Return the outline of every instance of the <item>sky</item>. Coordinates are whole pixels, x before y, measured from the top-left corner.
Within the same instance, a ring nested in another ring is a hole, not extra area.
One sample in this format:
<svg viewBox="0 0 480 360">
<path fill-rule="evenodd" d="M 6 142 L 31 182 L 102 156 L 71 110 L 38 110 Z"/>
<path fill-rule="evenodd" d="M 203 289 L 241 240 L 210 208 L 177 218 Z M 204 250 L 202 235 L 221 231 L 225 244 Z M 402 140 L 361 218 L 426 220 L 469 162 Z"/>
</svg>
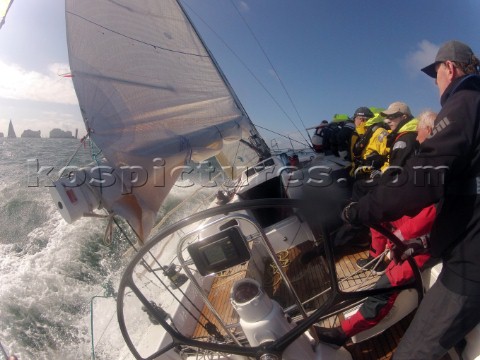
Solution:
<svg viewBox="0 0 480 360">
<path fill-rule="evenodd" d="M 184 4 L 198 30 L 222 69 L 250 117 L 269 144 L 273 140 L 284 144 L 280 134 L 299 139 L 307 136 L 304 128 L 319 124 L 322 119 L 331 120 L 335 113 L 351 114 L 360 106 L 386 107 L 394 101 L 405 101 L 415 115 L 426 109 L 440 110 L 439 95 L 434 80 L 420 72 L 420 68 L 432 62 L 440 45 L 446 41 L 456 39 L 469 44 L 478 57 L 480 53 L 480 0 L 466 0 L 453 3 L 448 0 L 406 0 L 402 1 L 360 0 L 183 0 Z M 26 129 L 41 130 L 42 137 L 48 137 L 49 131 L 54 128 L 86 134 L 71 79 L 60 75 L 70 72 L 66 44 L 64 6 L 63 0 L 14 0 L 0 33 L 0 132 L 6 133 L 11 118 L 18 136 Z"/>
</svg>

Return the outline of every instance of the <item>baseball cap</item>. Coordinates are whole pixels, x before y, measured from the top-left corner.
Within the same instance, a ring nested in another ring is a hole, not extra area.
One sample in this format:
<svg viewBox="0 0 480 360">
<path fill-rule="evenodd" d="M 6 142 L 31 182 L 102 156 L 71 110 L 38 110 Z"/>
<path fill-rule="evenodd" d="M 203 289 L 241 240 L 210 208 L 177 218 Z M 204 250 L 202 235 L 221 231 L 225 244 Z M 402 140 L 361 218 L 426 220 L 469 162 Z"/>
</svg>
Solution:
<svg viewBox="0 0 480 360">
<path fill-rule="evenodd" d="M 373 112 L 367 107 L 359 107 L 355 112 L 353 117 L 355 118 L 355 117 L 359 116 L 363 117 L 370 118 L 374 116 Z"/>
<path fill-rule="evenodd" d="M 391 104 L 390 104 L 387 109 L 381 112 L 382 117 L 383 116 L 387 116 L 395 114 L 400 113 L 411 116 L 413 116 L 408 105 L 402 102 L 395 102 Z"/>
<path fill-rule="evenodd" d="M 436 78 L 437 74 L 435 70 L 436 64 L 441 63 L 448 60 L 466 64 L 470 64 L 472 60 L 473 52 L 471 48 L 467 45 L 459 41 L 453 40 L 447 42 L 442 45 L 438 51 L 434 62 L 431 64 L 421 69 L 424 73 L 433 78 Z"/>
</svg>

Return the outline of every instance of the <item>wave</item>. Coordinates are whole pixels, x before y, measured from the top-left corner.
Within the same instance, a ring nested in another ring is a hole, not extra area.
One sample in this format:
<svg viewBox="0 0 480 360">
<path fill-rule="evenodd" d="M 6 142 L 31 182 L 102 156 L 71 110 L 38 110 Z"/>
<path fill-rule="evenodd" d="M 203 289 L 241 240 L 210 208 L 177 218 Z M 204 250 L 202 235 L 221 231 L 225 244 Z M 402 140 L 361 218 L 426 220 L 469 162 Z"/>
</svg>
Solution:
<svg viewBox="0 0 480 360">
<path fill-rule="evenodd" d="M 40 179 L 38 187 L 29 174 L 29 167 L 33 161 L 61 168 L 71 156 L 78 142 L 68 139 L 9 139 L 0 145 L 7 155 L 0 160 L 0 250 L 0 283 L 0 341 L 4 347 L 24 360 L 53 359 L 80 359 L 91 358 L 93 350 L 99 358 L 110 360 L 128 354 L 117 325 L 114 295 L 124 268 L 133 252 L 129 252 L 130 242 L 135 242 L 135 237 L 122 220 L 118 220 L 125 232 L 115 231 L 111 245 L 103 243 L 107 220 L 94 218 L 84 218 L 72 224 L 67 224 L 56 210 L 45 185 L 45 179 Z M 218 188 L 211 188 L 199 183 L 194 186 L 176 186 L 166 200 L 158 215 L 158 222 L 163 226 L 206 206 Z M 91 160 L 89 149 L 81 147 L 74 161 L 86 163 Z M 178 211 L 176 216 L 166 216 L 172 208 Z M 94 346 L 92 350 L 92 323 Z"/>
</svg>

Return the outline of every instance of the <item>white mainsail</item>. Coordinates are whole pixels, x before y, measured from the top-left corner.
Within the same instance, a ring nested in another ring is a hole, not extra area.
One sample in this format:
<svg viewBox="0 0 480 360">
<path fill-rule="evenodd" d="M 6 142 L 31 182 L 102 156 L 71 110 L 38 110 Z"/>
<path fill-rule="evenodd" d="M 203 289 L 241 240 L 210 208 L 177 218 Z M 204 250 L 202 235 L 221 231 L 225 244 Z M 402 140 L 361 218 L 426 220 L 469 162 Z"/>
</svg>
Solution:
<svg viewBox="0 0 480 360">
<path fill-rule="evenodd" d="M 244 168 L 257 162 L 260 155 L 244 144 L 258 142 L 266 147 L 179 4 L 176 0 L 66 0 L 66 15 L 68 50 L 74 85 L 89 136 L 102 151 L 118 178 L 125 179 L 119 172 L 132 173 L 131 168 L 139 170 L 143 181 L 137 181 L 137 186 L 129 184 L 133 192 L 118 197 L 115 201 L 101 201 L 104 207 L 126 218 L 142 239 L 147 237 L 152 227 L 155 216 L 163 200 L 174 184 L 178 171 L 174 170 L 188 160 L 201 161 L 218 154 L 221 163 Z M 159 181 L 158 173 L 166 175 Z"/>
<path fill-rule="evenodd" d="M 8 12 L 13 2 L 13 0 L 0 0 L 0 29 L 1 29 L 5 22 L 5 19 Z"/>
</svg>

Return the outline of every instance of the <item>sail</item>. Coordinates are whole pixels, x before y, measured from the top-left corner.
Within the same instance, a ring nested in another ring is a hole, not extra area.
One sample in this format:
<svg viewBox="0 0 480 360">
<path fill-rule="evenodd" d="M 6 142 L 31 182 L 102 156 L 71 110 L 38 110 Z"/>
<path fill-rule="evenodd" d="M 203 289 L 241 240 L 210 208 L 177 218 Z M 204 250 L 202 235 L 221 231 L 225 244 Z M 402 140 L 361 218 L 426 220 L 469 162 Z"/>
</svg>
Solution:
<svg viewBox="0 0 480 360">
<path fill-rule="evenodd" d="M 8 12 L 13 2 L 13 0 L 0 0 L 0 29 L 1 29 L 5 22 L 5 19 Z"/>
<path fill-rule="evenodd" d="M 17 137 L 13 127 L 12 121 L 10 119 L 8 130 L 8 138 L 15 138 Z"/>
<path fill-rule="evenodd" d="M 143 186 L 131 186 L 132 192 L 112 203 L 102 202 L 112 211 L 125 217 L 141 237 L 145 238 L 151 230 L 155 215 L 179 174 L 178 168 L 188 160 L 201 161 L 217 155 L 225 162 L 236 167 L 252 166 L 260 158 L 250 145 L 256 141 L 262 143 L 261 139 L 201 40 L 177 1 L 123 0 L 66 0 L 67 37 L 70 65 L 75 89 L 88 134 L 117 172 L 127 169 L 140 169 Z M 129 182 L 128 176 L 119 176 Z"/>
</svg>

